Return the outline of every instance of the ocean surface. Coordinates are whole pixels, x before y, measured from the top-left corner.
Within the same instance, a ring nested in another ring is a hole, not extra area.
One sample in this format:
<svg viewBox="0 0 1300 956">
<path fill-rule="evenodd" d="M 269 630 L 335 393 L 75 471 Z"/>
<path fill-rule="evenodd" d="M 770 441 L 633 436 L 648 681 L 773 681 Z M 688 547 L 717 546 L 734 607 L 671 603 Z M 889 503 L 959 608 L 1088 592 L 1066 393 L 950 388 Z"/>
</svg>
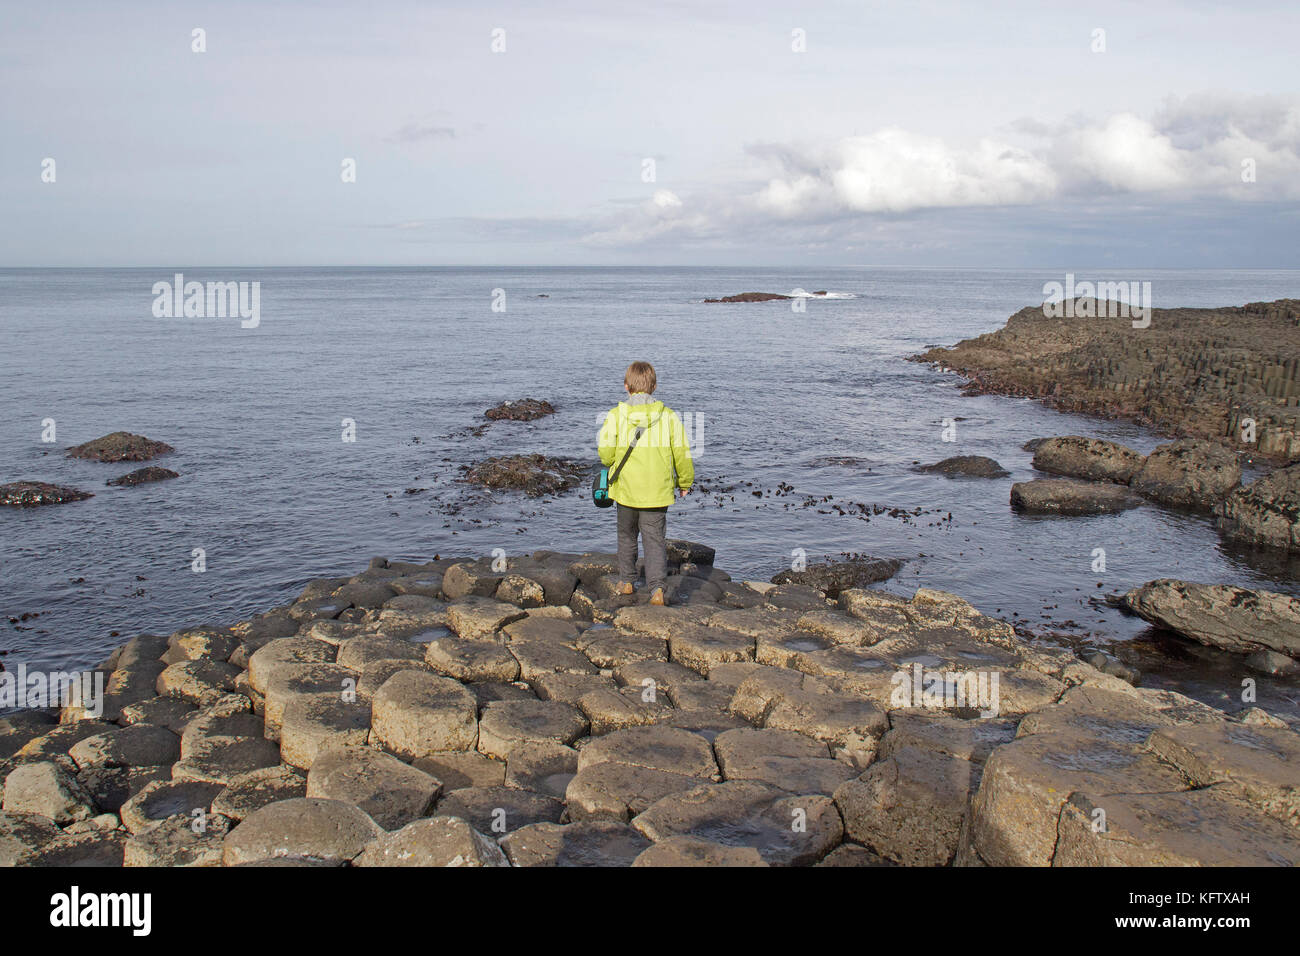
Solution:
<svg viewBox="0 0 1300 956">
<path fill-rule="evenodd" d="M 907 564 L 886 589 L 907 594 L 921 585 L 956 592 L 990 614 L 1138 656 L 1151 684 L 1175 686 L 1232 709 L 1244 671 L 1235 659 L 1159 639 L 1096 599 L 1161 576 L 1300 592 L 1300 586 L 1250 555 L 1224 549 L 1209 519 L 1147 506 L 1119 515 L 1084 518 L 1022 518 L 1007 506 L 1010 484 L 1035 476 L 1023 444 L 1034 437 L 1086 433 L 1148 451 L 1163 439 L 1133 425 L 1061 414 L 1028 400 L 961 395 L 959 378 L 905 359 L 908 355 L 1000 328 L 1015 310 L 1042 302 L 1044 283 L 1065 279 L 1059 272 L 864 268 L 801 271 L 701 268 L 477 268 L 0 270 L 0 481 L 43 480 L 96 492 L 89 501 L 0 513 L 0 662 L 48 668 L 91 665 L 135 633 L 235 621 L 289 600 L 313 577 L 358 573 L 373 555 L 414 561 L 449 555 L 614 549 L 614 516 L 592 508 L 585 487 L 553 500 L 474 490 L 459 481 L 461 466 L 490 455 L 532 452 L 594 459 L 594 437 L 603 412 L 619 399 L 625 365 L 644 358 L 659 370 L 658 397 L 690 419 L 702 491 L 671 508 L 668 533 L 716 546 L 718 566 L 740 579 L 769 579 L 802 551 L 811 562 L 853 553 L 903 558 Z M 1300 271 L 1109 271 L 1081 279 L 1151 281 L 1155 307 L 1232 305 L 1300 295 Z M 178 272 L 188 281 L 260 282 L 260 324 L 243 329 L 238 318 L 155 318 L 153 286 Z M 156 463 L 180 472 L 179 479 L 131 488 L 106 488 L 105 480 L 142 466 L 65 459 L 63 449 L 115 430 L 134 431 L 176 447 Z M 911 469 L 958 453 L 992 456 L 1013 474 L 1008 479 L 949 479 Z M 553 402 L 559 413 L 533 423 L 485 422 L 483 411 L 503 400 L 532 396 Z M 704 304 L 706 296 L 796 289 L 833 291 L 796 313 L 790 303 Z M 1260 706 L 1295 713 L 1300 688 L 1260 678 Z M 41 442 L 45 419 L 55 422 L 56 443 Z M 207 570 L 193 571 L 195 549 L 203 549 Z M 1105 551 L 1105 572 L 1093 571 L 1097 548 Z M 355 442 L 343 441 L 346 419 L 355 423 Z"/>
</svg>

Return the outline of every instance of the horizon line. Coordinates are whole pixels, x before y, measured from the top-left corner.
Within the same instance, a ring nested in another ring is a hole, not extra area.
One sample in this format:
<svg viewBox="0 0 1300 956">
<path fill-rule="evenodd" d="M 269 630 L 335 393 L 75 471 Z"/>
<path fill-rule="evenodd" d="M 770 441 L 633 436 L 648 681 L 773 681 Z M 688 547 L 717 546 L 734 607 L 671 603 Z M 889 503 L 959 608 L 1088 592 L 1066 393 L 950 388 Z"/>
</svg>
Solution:
<svg viewBox="0 0 1300 956">
<path fill-rule="evenodd" d="M 150 264 L 146 265 L 0 265 L 0 272 L 15 271 L 157 270 L 183 271 L 187 269 L 376 269 L 411 270 L 442 269 L 448 270 L 575 269 L 627 270 L 632 269 L 674 269 L 686 271 L 698 271 L 732 269 L 737 270 L 801 272 L 820 269 L 833 270 L 863 269 L 932 270 L 975 272 L 1100 272 L 1104 271 L 1189 272 L 1214 271 L 1239 272 L 1300 272 L 1300 267 L 1232 266 L 1125 266 L 1107 265 L 1037 266 L 984 266 L 873 264 L 806 265 L 802 266 L 766 264 L 722 264 L 714 265 L 660 264 L 651 265 L 510 263 L 506 264 L 436 264 L 352 263 L 343 264 L 305 263 L 259 265 L 223 263 L 190 263 L 183 265 Z"/>
</svg>

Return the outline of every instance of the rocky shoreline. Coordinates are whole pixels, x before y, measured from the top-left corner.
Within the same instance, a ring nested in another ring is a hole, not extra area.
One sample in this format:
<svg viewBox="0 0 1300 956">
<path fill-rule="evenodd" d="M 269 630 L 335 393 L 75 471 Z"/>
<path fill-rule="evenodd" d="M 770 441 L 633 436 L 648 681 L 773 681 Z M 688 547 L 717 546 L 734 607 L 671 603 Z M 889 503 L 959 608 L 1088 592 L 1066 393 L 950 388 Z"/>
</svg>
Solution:
<svg viewBox="0 0 1300 956">
<path fill-rule="evenodd" d="M 1050 317 L 1045 306 L 1022 309 L 1000 330 L 911 357 L 967 377 L 967 394 L 991 393 L 1036 398 L 1060 410 L 1128 419 L 1179 438 L 1144 455 L 1114 443 L 1077 435 L 1037 439 L 1025 446 L 1034 452 L 1034 468 L 1053 477 L 1015 484 L 1011 492 L 1012 507 L 1028 513 L 1075 515 L 1110 513 L 1138 506 L 1143 498 L 1164 507 L 1213 513 L 1221 536 L 1237 545 L 1276 558 L 1291 572 L 1288 556 L 1300 553 L 1300 368 L 1300 300 L 1286 299 L 1231 308 L 1150 310 L 1149 325 L 1107 316 L 1114 304 L 1078 299 L 1071 318 Z M 1279 465 L 1272 472 L 1243 487 L 1242 462 Z"/>
<path fill-rule="evenodd" d="M 672 604 L 664 609 L 616 595 L 613 554 L 540 552 L 512 559 L 440 559 L 418 564 L 376 559 L 357 576 L 314 580 L 288 605 L 231 624 L 134 637 L 97 668 L 106 688 L 102 714 L 89 701 L 0 717 L 0 865 L 518 865 L 1295 865 L 1300 862 L 1300 736 L 1259 706 L 1228 714 L 1174 692 L 1144 688 L 1058 648 L 1032 643 L 954 595 L 921 588 L 909 599 L 852 584 L 890 574 L 892 563 L 864 561 L 847 575 L 822 566 L 807 571 L 838 597 L 807 583 L 734 582 L 704 544 L 672 541 Z M 1236 607 L 1292 628 L 1295 610 L 1250 592 L 1223 600 L 1176 590 L 1180 604 L 1135 594 L 1134 607 L 1203 624 L 1209 599 L 1216 631 L 1242 630 Z"/>
<path fill-rule="evenodd" d="M 913 356 L 913 360 L 935 364 L 967 377 L 969 393 L 990 393 L 1035 398 L 1061 410 L 1131 420 L 1169 436 L 1208 439 L 1273 461 L 1294 462 L 1300 459 L 1300 300 L 1287 299 L 1220 309 L 1152 309 L 1146 328 L 1126 318 L 1106 317 L 1113 303 L 1078 299 L 1070 317 L 1047 317 L 1044 306 L 1025 308 L 1011 316 L 1003 329 Z"/>
</svg>

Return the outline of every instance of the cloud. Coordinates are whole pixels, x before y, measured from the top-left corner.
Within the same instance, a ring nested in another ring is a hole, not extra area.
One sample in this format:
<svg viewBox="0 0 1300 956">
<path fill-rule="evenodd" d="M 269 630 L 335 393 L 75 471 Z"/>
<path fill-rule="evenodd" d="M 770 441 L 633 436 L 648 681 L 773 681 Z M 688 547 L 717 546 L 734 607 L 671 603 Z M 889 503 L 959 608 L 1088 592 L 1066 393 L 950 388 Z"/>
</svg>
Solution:
<svg viewBox="0 0 1300 956">
<path fill-rule="evenodd" d="M 639 244 L 664 236 L 681 235 L 703 238 L 715 234 L 714 223 L 724 218 L 719 210 L 708 213 L 698 209 L 688 208 L 678 195 L 666 189 L 657 189 L 650 199 L 641 202 L 599 224 L 582 239 L 585 244 L 600 247 Z"/>
<path fill-rule="evenodd" d="M 413 145 L 432 140 L 451 139 L 456 137 L 456 130 L 451 127 L 412 123 L 406 125 L 399 129 L 389 137 L 390 141 L 408 145 Z"/>
<path fill-rule="evenodd" d="M 1121 192 L 1150 192 L 1177 188 L 1190 183 L 1195 159 L 1188 151 L 1177 149 L 1168 136 L 1158 130 L 1149 122 L 1128 112 L 1111 117 L 1102 123 L 1068 131 L 1058 137 L 1052 148 L 1053 163 L 1076 188 L 1094 185 Z"/>
<path fill-rule="evenodd" d="M 656 191 L 653 196 L 651 201 L 657 207 L 663 209 L 680 208 L 682 203 L 679 197 L 671 191 L 662 189 Z"/>
<path fill-rule="evenodd" d="M 744 173 L 733 182 L 684 196 L 662 189 L 650 200 L 608 218 L 587 234 L 585 242 L 597 245 L 635 244 L 673 235 L 683 238 L 710 238 L 760 227 L 778 227 L 831 240 L 837 226 L 865 217 L 897 217 L 927 210 L 1028 206 L 1120 196 L 1172 203 L 1197 200 L 1300 201 L 1300 97 L 1209 95 L 1169 101 L 1149 119 L 1124 111 L 1099 120 L 1077 117 L 1055 123 L 1022 119 L 1008 130 L 1020 143 L 1007 142 L 992 135 L 964 145 L 894 127 L 812 148 L 767 142 L 746 147 Z M 1248 160 L 1257 173 L 1254 182 L 1244 181 L 1242 171 Z"/>
</svg>

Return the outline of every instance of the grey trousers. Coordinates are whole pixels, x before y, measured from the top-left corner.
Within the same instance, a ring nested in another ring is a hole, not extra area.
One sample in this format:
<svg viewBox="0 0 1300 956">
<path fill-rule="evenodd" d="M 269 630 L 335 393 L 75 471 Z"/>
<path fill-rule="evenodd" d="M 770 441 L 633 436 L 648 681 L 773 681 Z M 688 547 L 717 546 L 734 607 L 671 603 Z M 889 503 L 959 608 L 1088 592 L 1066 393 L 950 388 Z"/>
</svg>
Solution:
<svg viewBox="0 0 1300 956">
<path fill-rule="evenodd" d="M 619 575 L 624 581 L 635 582 L 638 551 L 638 532 L 644 547 L 646 584 L 649 590 L 665 587 L 667 570 L 666 535 L 666 508 L 652 509 L 639 509 L 617 504 L 617 513 Z"/>
</svg>

